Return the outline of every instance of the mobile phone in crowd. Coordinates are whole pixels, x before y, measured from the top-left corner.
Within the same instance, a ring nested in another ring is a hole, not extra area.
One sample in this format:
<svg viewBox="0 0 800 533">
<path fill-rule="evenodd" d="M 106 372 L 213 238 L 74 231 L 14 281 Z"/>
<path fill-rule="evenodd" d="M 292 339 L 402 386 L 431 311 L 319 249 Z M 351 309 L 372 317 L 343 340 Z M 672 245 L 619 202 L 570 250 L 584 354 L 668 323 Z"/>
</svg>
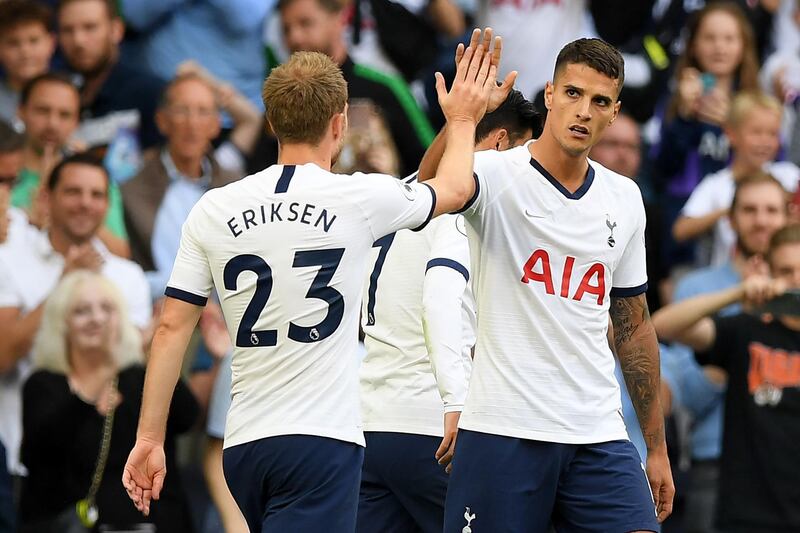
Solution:
<svg viewBox="0 0 800 533">
<path fill-rule="evenodd" d="M 705 72 L 701 74 L 701 81 L 703 88 L 703 92 L 706 93 L 710 91 L 716 84 L 716 77 L 710 73 Z"/>
<path fill-rule="evenodd" d="M 781 295 L 768 301 L 758 309 L 759 314 L 768 313 L 778 316 L 800 316 L 800 289 L 790 289 Z"/>
</svg>

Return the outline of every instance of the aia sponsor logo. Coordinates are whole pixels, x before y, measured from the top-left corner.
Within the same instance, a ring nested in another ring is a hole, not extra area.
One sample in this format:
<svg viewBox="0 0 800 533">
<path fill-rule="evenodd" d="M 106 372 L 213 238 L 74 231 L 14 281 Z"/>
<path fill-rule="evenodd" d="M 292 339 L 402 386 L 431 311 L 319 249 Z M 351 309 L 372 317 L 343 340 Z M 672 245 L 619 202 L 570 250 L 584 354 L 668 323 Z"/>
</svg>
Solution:
<svg viewBox="0 0 800 533">
<path fill-rule="evenodd" d="M 598 262 L 593 264 L 584 272 L 574 272 L 576 257 L 566 256 L 563 269 L 560 273 L 559 297 L 580 301 L 586 298 L 593 298 L 597 305 L 602 306 L 606 295 L 605 276 L 605 266 Z M 542 249 L 537 249 L 531 255 L 523 267 L 523 275 L 520 282 L 527 284 L 531 282 L 541 283 L 546 293 L 552 295 L 556 294 L 555 279 L 553 275 L 549 253 Z"/>
</svg>

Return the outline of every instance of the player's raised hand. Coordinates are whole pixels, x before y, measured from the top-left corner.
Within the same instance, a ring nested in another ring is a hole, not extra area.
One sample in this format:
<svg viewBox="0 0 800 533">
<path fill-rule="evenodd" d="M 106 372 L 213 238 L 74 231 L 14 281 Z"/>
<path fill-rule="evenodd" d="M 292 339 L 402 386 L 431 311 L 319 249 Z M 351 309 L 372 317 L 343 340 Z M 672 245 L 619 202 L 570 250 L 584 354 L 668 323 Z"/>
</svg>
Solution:
<svg viewBox="0 0 800 533">
<path fill-rule="evenodd" d="M 496 85 L 496 66 L 492 65 L 492 55 L 493 51 L 491 42 L 480 42 L 481 30 L 475 29 L 473 35 L 470 46 L 465 49 L 458 64 L 456 75 L 450 91 L 446 90 L 444 79 L 441 73 L 436 72 L 436 88 L 441 108 L 448 122 L 470 122 L 476 125 L 485 113 L 492 90 Z M 479 42 L 473 47 L 472 42 Z"/>
<path fill-rule="evenodd" d="M 670 464 L 666 451 L 666 445 L 663 445 L 663 451 L 656 451 L 648 452 L 646 471 L 651 490 L 656 508 L 657 520 L 661 523 L 672 513 L 673 501 L 675 493 L 675 488 L 672 476 Z"/>
<path fill-rule="evenodd" d="M 135 445 L 130 454 L 123 471 L 122 482 L 125 489 L 137 509 L 146 516 L 149 516 L 151 500 L 158 500 L 161 492 L 166 474 L 166 463 L 163 443 L 158 443 L 137 438 Z"/>
<path fill-rule="evenodd" d="M 487 107 L 486 113 L 490 113 L 494 111 L 505 101 L 513 87 L 517 77 L 518 71 L 510 71 L 503 81 L 493 87 Z M 495 36 L 493 41 L 493 30 L 487 27 L 484 33 L 484 43 L 493 43 L 492 58 L 492 64 L 499 71 L 502 54 L 502 40 L 500 36 Z M 457 67 L 465 51 L 465 47 L 463 43 L 459 43 L 456 50 L 455 60 Z M 471 37 L 469 45 L 474 49 L 477 46 L 479 38 L 479 30 L 474 30 Z"/>
</svg>

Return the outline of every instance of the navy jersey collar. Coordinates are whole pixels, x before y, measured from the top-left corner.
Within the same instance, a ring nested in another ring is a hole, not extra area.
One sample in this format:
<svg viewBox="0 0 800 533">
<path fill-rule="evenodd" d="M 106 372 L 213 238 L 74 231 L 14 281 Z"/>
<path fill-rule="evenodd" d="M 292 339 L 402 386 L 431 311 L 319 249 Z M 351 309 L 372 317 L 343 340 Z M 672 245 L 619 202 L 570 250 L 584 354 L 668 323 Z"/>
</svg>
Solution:
<svg viewBox="0 0 800 533">
<path fill-rule="evenodd" d="M 591 164 L 589 164 L 586 176 L 583 184 L 573 193 L 567 189 L 534 158 L 531 156 L 530 161 L 531 166 L 540 173 L 560 192 L 567 198 L 573 200 L 577 200 L 581 198 L 587 193 L 593 182 L 595 173 L 594 169 Z"/>
</svg>

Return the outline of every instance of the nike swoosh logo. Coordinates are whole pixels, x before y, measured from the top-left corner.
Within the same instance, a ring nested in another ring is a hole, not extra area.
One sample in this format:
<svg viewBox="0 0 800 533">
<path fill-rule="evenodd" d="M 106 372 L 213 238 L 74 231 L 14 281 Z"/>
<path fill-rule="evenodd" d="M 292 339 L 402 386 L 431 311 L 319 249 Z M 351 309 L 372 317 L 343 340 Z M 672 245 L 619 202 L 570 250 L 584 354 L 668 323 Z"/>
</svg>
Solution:
<svg viewBox="0 0 800 533">
<path fill-rule="evenodd" d="M 539 218 L 546 218 L 546 215 L 539 215 L 531 213 L 526 208 L 524 212 L 527 217 L 532 218 L 538 219 Z"/>
</svg>

